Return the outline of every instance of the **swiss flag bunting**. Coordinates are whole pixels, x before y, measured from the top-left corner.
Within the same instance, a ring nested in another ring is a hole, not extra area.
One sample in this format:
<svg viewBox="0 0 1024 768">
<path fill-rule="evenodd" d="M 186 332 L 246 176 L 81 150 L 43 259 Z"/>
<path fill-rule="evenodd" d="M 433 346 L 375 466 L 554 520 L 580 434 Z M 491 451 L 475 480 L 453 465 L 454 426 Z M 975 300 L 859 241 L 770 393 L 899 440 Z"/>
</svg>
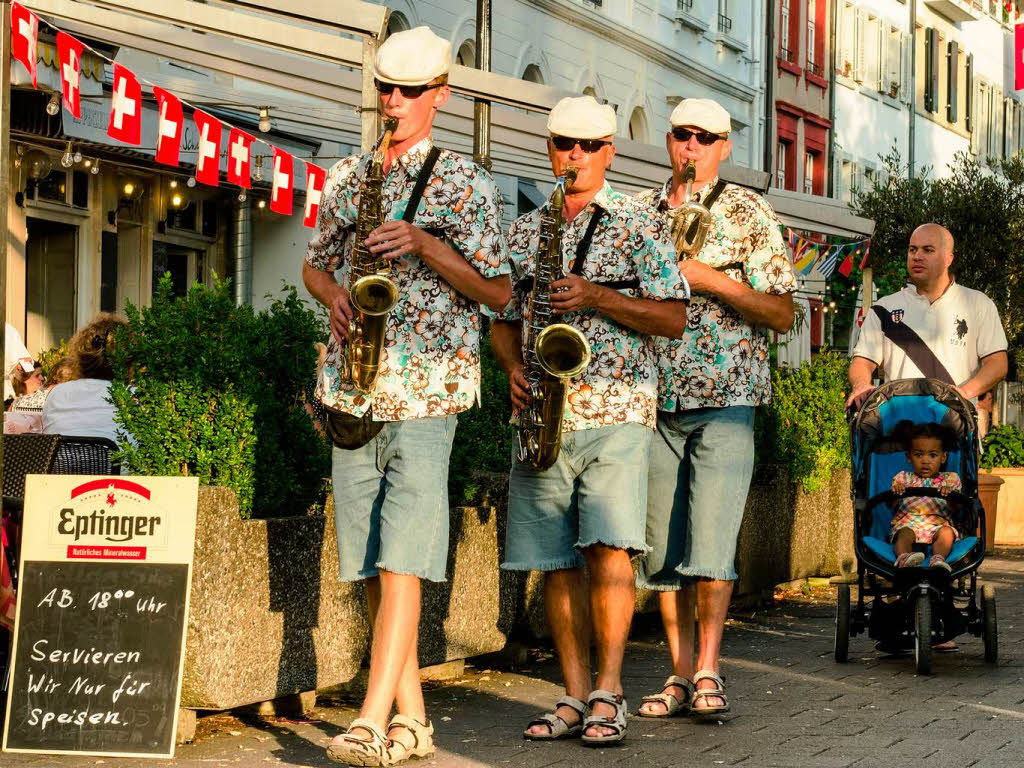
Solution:
<svg viewBox="0 0 1024 768">
<path fill-rule="evenodd" d="M 62 88 L 62 101 L 64 108 L 76 118 L 81 118 L 80 96 L 81 61 L 84 48 L 83 44 L 73 37 L 62 32 L 58 32 L 56 40 L 58 57 L 58 70 L 61 78 Z"/>
<path fill-rule="evenodd" d="M 270 206 L 271 210 L 283 215 L 291 215 L 293 210 L 293 156 L 275 147 L 273 148 L 274 156 L 272 192 Z"/>
<path fill-rule="evenodd" d="M 37 87 L 37 60 L 38 18 L 31 12 L 16 2 L 12 4 L 11 13 L 12 30 L 11 28 L 12 57 L 24 65 L 31 76 L 33 87 Z"/>
<path fill-rule="evenodd" d="M 159 106 L 158 128 L 156 142 L 156 154 L 155 158 L 158 163 L 175 167 L 179 166 L 180 147 L 183 133 L 183 112 L 181 103 L 177 97 L 165 90 L 154 86 L 153 90 Z"/>
<path fill-rule="evenodd" d="M 1015 29 L 1015 43 L 1014 47 L 1015 55 L 1014 61 L 1015 79 L 1015 90 L 1024 90 L 1024 23 L 1017 25 Z"/>
<path fill-rule="evenodd" d="M 227 153 L 227 178 L 229 182 L 246 189 L 251 189 L 251 147 L 254 137 L 236 128 L 232 128 L 229 135 Z"/>
<path fill-rule="evenodd" d="M 131 71 L 115 62 L 114 68 L 110 118 L 107 133 L 111 138 L 127 144 L 139 145 L 141 141 L 141 115 L 142 109 L 141 86 Z"/>
<path fill-rule="evenodd" d="M 306 176 L 307 182 L 305 207 L 303 224 L 307 227 L 314 228 L 316 225 L 326 177 L 326 170 L 306 161 Z"/>
<path fill-rule="evenodd" d="M 219 186 L 219 167 L 222 124 L 217 119 L 197 109 L 194 114 L 194 118 L 199 134 L 197 153 L 196 171 L 195 176 L 199 182 L 212 186 Z"/>
</svg>

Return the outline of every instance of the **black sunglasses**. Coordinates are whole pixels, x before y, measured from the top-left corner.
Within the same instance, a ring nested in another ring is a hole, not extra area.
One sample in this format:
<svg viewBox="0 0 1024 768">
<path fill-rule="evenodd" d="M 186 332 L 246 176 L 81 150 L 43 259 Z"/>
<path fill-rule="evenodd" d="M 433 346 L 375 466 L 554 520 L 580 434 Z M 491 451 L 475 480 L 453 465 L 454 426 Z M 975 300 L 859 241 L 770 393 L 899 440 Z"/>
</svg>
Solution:
<svg viewBox="0 0 1024 768">
<path fill-rule="evenodd" d="M 387 83 L 374 79 L 375 87 L 379 94 L 384 95 L 390 95 L 397 88 L 405 99 L 415 99 L 420 97 L 424 93 L 429 90 L 443 87 L 446 83 L 438 83 L 412 86 Z"/>
<path fill-rule="evenodd" d="M 599 151 L 602 147 L 612 143 L 601 139 L 579 139 L 563 136 L 552 136 L 550 139 L 555 148 L 560 151 L 571 151 L 578 144 L 583 152 L 589 154 Z"/>
<path fill-rule="evenodd" d="M 705 131 L 694 131 L 681 127 L 676 127 L 672 129 L 672 134 L 675 139 L 681 142 L 687 142 L 691 137 L 696 136 L 698 143 L 703 146 L 712 146 L 716 141 L 724 140 L 723 136 Z"/>
</svg>

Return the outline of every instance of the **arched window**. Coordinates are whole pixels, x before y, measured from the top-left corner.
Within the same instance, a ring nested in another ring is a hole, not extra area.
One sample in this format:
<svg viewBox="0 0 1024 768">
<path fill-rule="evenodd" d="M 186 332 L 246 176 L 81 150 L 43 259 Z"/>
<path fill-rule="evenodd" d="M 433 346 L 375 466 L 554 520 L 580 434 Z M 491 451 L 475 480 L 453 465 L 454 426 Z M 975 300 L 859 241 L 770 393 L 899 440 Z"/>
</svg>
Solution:
<svg viewBox="0 0 1024 768">
<path fill-rule="evenodd" d="M 385 38 L 396 32 L 404 31 L 410 29 L 411 25 L 405 15 L 400 12 L 392 12 L 389 17 L 386 34 Z"/>
<path fill-rule="evenodd" d="M 523 80 L 540 84 L 544 84 L 544 77 L 538 65 L 534 64 L 529 64 L 524 71 L 521 78 Z"/>
<path fill-rule="evenodd" d="M 477 67 L 475 40 L 467 39 L 459 46 L 456 56 L 456 64 L 468 67 Z"/>
<path fill-rule="evenodd" d="M 649 139 L 648 132 L 647 120 L 642 107 L 636 107 L 631 114 L 629 121 L 629 138 L 641 142 L 648 142 Z"/>
</svg>

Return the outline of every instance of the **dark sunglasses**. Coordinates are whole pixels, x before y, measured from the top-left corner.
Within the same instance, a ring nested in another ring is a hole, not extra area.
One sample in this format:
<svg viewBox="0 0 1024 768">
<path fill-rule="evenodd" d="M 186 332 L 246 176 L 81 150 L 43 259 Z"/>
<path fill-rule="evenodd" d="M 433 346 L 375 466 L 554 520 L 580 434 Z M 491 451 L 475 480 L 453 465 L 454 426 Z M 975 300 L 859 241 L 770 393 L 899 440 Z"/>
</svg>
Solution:
<svg viewBox="0 0 1024 768">
<path fill-rule="evenodd" d="M 420 97 L 424 93 L 429 90 L 443 87 L 446 83 L 438 83 L 412 86 L 387 83 L 375 79 L 374 83 L 377 91 L 382 95 L 390 95 L 397 88 L 405 99 L 415 99 Z"/>
<path fill-rule="evenodd" d="M 703 146 L 712 146 L 716 141 L 724 140 L 723 136 L 705 131 L 694 131 L 681 127 L 676 127 L 672 129 L 672 134 L 675 139 L 681 142 L 688 142 L 691 137 L 696 136 L 698 143 Z"/>
<path fill-rule="evenodd" d="M 553 145 L 558 151 L 571 151 L 578 144 L 583 152 L 589 154 L 599 151 L 602 147 L 611 143 L 611 142 L 599 139 L 578 139 L 570 137 L 560 136 L 552 136 L 550 138 Z"/>
</svg>

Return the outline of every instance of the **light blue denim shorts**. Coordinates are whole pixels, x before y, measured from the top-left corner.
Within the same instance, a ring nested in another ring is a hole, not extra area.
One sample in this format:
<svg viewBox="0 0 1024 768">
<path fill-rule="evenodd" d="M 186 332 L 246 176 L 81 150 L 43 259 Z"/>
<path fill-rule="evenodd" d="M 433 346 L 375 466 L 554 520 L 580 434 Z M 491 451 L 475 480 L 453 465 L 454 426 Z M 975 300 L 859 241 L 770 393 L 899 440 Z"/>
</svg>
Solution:
<svg viewBox="0 0 1024 768">
<path fill-rule="evenodd" d="M 753 470 L 754 447 L 753 434 L 754 407 L 750 406 L 729 406 L 659 413 L 657 430 L 651 450 L 648 492 L 646 541 L 651 549 L 642 561 L 636 580 L 641 587 L 669 592 L 699 578 L 736 580 L 735 557 L 737 541 Z"/>
<path fill-rule="evenodd" d="M 644 542 L 648 463 L 653 431 L 641 424 L 629 423 L 563 433 L 561 451 L 555 464 L 541 473 L 513 458 L 510 481 L 504 569 L 548 571 L 583 567 L 582 550 L 597 543 L 638 553 L 647 551 Z"/>
<path fill-rule="evenodd" d="M 356 450 L 333 449 L 332 475 L 339 564 L 339 580 L 358 581 L 378 575 L 379 570 L 412 575 L 438 582 L 445 582 L 449 529 L 448 470 L 457 417 L 453 415 L 387 423 L 373 440 Z"/>
</svg>

